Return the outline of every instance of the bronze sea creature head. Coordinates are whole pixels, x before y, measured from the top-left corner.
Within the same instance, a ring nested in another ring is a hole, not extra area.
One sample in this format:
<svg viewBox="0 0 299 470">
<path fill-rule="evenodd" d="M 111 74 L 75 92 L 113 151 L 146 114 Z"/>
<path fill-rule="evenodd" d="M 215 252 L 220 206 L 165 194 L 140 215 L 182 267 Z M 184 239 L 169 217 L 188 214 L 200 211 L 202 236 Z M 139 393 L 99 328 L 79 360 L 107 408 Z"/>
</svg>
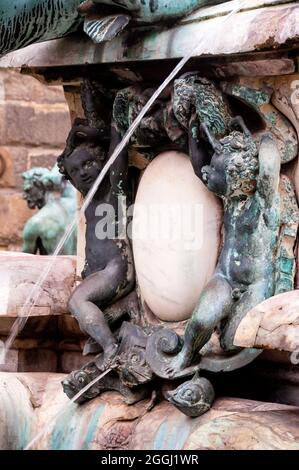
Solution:
<svg viewBox="0 0 299 470">
<path fill-rule="evenodd" d="M 211 407 L 215 397 L 213 386 L 206 378 L 200 377 L 197 372 L 192 379 L 180 385 L 174 390 L 167 393 L 165 398 L 183 413 L 188 416 L 193 417 L 197 417 L 208 411 Z"/>
</svg>

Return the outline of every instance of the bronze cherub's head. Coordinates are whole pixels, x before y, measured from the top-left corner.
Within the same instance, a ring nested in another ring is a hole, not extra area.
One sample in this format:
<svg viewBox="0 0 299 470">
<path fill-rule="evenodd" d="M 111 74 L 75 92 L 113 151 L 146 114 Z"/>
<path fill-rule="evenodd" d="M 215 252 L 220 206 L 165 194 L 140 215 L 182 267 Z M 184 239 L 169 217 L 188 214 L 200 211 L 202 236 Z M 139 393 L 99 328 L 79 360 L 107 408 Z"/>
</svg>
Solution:
<svg viewBox="0 0 299 470">
<path fill-rule="evenodd" d="M 85 120 L 77 119 L 74 123 L 67 140 L 65 151 L 58 157 L 57 163 L 60 171 L 73 185 L 77 189 L 85 196 L 92 186 L 103 167 L 107 158 L 108 150 L 107 145 L 107 141 L 103 136 L 100 129 L 96 129 L 89 126 Z"/>
<path fill-rule="evenodd" d="M 206 126 L 202 124 L 201 129 L 206 135 L 214 151 L 210 165 L 203 167 L 202 172 L 203 176 L 203 180 L 211 191 L 224 198 L 243 195 L 247 196 L 253 193 L 256 187 L 256 182 L 258 171 L 258 150 L 255 142 L 250 132 L 245 125 L 242 119 L 239 117 L 232 120 L 233 124 L 238 124 L 241 130 L 232 130 L 229 134 L 220 140 L 216 140 L 211 134 Z"/>
</svg>

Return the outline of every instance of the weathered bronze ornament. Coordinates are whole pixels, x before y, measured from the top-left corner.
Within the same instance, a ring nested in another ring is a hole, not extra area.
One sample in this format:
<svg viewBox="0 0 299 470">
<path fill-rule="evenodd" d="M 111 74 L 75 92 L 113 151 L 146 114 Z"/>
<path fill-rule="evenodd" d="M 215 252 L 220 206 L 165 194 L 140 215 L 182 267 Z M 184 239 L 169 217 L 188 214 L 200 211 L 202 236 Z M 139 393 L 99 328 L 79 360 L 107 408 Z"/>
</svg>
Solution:
<svg viewBox="0 0 299 470">
<path fill-rule="evenodd" d="M 130 22 L 150 25 L 154 23 L 172 22 L 203 6 L 214 5 L 228 0 L 182 0 L 178 2 L 174 0 L 98 0 L 93 1 L 71 0 L 19 0 L 0 0 L 0 34 L 1 40 L 0 55 L 19 49 L 33 43 L 62 37 L 83 28 L 85 33 L 95 42 L 99 43 L 111 40 L 125 28 Z"/>
<path fill-rule="evenodd" d="M 224 227 L 223 244 L 215 272 L 202 292 L 183 335 L 178 335 L 175 329 L 166 328 L 166 324 L 150 325 L 143 317 L 143 309 L 137 298 L 134 310 L 126 305 L 126 296 L 134 287 L 135 281 L 129 239 L 98 240 L 94 236 L 96 206 L 103 201 L 111 203 L 117 216 L 116 197 L 126 195 L 129 200 L 134 200 L 127 181 L 128 158 L 126 149 L 120 156 L 86 212 L 87 227 L 86 238 L 86 267 L 83 274 L 84 280 L 74 292 L 70 300 L 70 309 L 82 328 L 91 338 L 85 349 L 85 353 L 103 350 L 95 359 L 80 370 L 72 373 L 63 383 L 65 392 L 71 397 L 103 371 L 111 369 L 110 373 L 83 395 L 82 401 L 89 399 L 105 390 L 117 389 L 131 403 L 149 394 L 163 389 L 163 382 L 174 385 L 162 395 L 188 416 L 198 416 L 209 409 L 214 399 L 213 386 L 207 378 L 199 376 L 200 371 L 227 372 L 245 366 L 260 354 L 261 350 L 239 348 L 233 345 L 236 330 L 246 313 L 258 304 L 278 292 L 283 292 L 293 288 L 295 257 L 288 252 L 288 263 L 282 261 L 287 226 L 295 235 L 298 224 L 298 209 L 293 188 L 285 175 L 280 182 L 281 151 L 283 147 L 276 135 L 270 132 L 265 121 L 259 116 L 253 133 L 240 115 L 235 115 L 230 104 L 230 95 L 223 92 L 213 82 L 194 73 L 189 73 L 176 80 L 142 122 L 132 139 L 131 144 L 142 149 L 146 158 L 152 160 L 164 147 L 189 152 L 195 174 L 204 182 L 208 189 L 222 199 L 224 211 Z M 85 195 L 101 169 L 153 90 L 139 85 L 116 91 L 112 113 L 103 113 L 103 90 L 97 83 L 86 80 L 82 87 L 82 100 L 87 120 L 74 123 L 65 151 L 59 159 L 60 169 L 80 192 Z M 222 355 L 212 354 L 209 341 L 216 331 L 222 348 Z M 107 145 L 107 131 L 110 118 L 112 122 L 109 152 Z M 116 306 L 113 320 L 114 302 L 122 297 L 123 301 L 121 311 Z M 111 226 L 119 226 L 117 217 L 110 221 Z M 127 318 L 119 331 L 116 324 Z M 105 309 L 109 305 L 110 317 L 105 316 Z M 289 205 L 289 217 L 282 208 Z"/>
</svg>

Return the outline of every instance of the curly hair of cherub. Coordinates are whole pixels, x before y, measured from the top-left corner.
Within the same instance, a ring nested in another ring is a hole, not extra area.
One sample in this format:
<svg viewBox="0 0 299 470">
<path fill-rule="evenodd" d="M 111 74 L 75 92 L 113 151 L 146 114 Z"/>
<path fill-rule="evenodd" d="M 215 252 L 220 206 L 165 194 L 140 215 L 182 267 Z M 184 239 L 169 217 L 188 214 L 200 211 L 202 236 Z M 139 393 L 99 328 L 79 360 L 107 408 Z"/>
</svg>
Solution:
<svg viewBox="0 0 299 470">
<path fill-rule="evenodd" d="M 220 146 L 218 151 L 226 158 L 226 170 L 231 183 L 235 185 L 235 189 L 245 182 L 251 182 L 256 181 L 259 167 L 258 158 L 258 148 L 252 136 L 239 131 L 232 131 L 230 134 L 219 141 Z"/>
</svg>

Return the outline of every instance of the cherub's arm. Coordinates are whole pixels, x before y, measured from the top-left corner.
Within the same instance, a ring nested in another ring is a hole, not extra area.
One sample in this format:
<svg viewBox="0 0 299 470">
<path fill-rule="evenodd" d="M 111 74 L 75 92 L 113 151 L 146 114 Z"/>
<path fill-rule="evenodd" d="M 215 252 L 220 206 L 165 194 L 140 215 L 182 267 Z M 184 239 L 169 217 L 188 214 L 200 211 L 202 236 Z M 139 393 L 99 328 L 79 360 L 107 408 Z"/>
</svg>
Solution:
<svg viewBox="0 0 299 470">
<path fill-rule="evenodd" d="M 193 168 L 196 175 L 198 177 L 202 180 L 202 171 L 203 166 L 207 165 L 211 162 L 203 140 L 199 138 L 198 133 L 199 133 L 198 128 L 197 116 L 193 115 L 190 120 L 189 125 L 189 131 L 188 135 L 189 141 L 189 152 Z"/>
<path fill-rule="evenodd" d="M 279 184 L 281 160 L 280 153 L 275 139 L 268 133 L 262 137 L 259 152 L 259 173 L 257 183 L 257 192 L 268 206 L 272 204 L 273 199 L 277 193 Z"/>
<path fill-rule="evenodd" d="M 100 143 L 103 139 L 103 129 L 99 129 L 89 126 L 86 119 L 76 118 L 73 124 L 67 140 L 67 145 L 72 148 L 74 148 L 83 141 L 91 141 L 95 142 L 97 141 Z"/>
<path fill-rule="evenodd" d="M 113 195 L 117 196 L 121 195 L 125 196 L 127 194 L 128 180 L 128 152 L 126 146 L 120 153 L 115 161 L 112 165 L 110 169 L 110 181 Z M 117 146 L 121 143 L 122 139 L 121 133 L 117 128 L 114 121 L 111 126 L 111 137 L 110 146 L 108 154 L 108 159 L 112 156 Z"/>
</svg>

